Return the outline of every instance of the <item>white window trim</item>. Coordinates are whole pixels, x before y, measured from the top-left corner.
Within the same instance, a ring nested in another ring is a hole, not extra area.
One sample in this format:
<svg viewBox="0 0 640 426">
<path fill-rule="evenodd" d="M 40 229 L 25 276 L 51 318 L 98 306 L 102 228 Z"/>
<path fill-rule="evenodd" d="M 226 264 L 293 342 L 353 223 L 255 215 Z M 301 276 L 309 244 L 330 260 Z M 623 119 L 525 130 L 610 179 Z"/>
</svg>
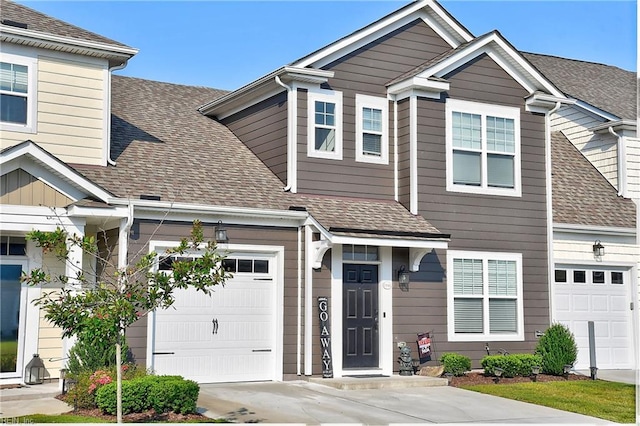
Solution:
<svg viewBox="0 0 640 426">
<path fill-rule="evenodd" d="M 0 130 L 25 133 L 37 133 L 37 66 L 38 62 L 36 57 L 22 56 L 3 52 L 0 57 L 0 61 L 13 64 L 25 66 L 29 69 L 27 79 L 28 83 L 27 98 L 27 120 L 26 124 L 22 124 L 5 122 L 0 122 Z"/>
<path fill-rule="evenodd" d="M 522 197 L 521 180 L 521 154 L 520 109 L 515 107 L 501 106 L 454 99 L 447 99 L 445 108 L 446 118 L 446 167 L 447 191 L 455 192 L 518 197 Z M 453 184 L 453 143 L 452 112 L 458 112 L 481 115 L 482 127 L 481 186 L 476 186 Z M 514 188 L 504 188 L 488 187 L 487 180 L 486 119 L 488 115 L 503 118 L 513 119 L 515 132 L 514 175 Z"/>
<path fill-rule="evenodd" d="M 360 162 L 389 165 L 389 144 L 388 139 L 389 129 L 388 106 L 388 100 L 382 97 L 378 97 L 356 94 L 355 102 L 356 114 L 356 154 L 355 158 L 356 162 Z M 366 155 L 363 151 L 363 117 L 362 110 L 366 108 L 378 109 L 382 111 L 381 151 L 379 156 Z"/>
<path fill-rule="evenodd" d="M 307 153 L 308 157 L 329 159 L 342 160 L 343 156 L 343 122 L 342 92 L 319 89 L 309 89 L 307 96 L 308 100 L 307 105 Z M 335 103 L 335 152 L 319 151 L 315 149 L 315 101 Z"/>
<path fill-rule="evenodd" d="M 518 253 L 481 252 L 473 251 L 454 251 L 450 250 L 447 254 L 447 271 L 449 271 L 447 282 L 447 309 L 448 341 L 453 342 L 476 342 L 492 340 L 493 341 L 524 341 L 523 293 L 522 254 Z M 483 305 L 483 333 L 456 333 L 454 321 L 454 281 L 453 272 L 454 268 L 453 263 L 454 259 L 480 259 L 483 263 Z M 489 303 L 486 302 L 490 297 L 488 290 L 488 260 L 503 260 L 516 262 L 517 282 L 516 293 L 517 307 L 517 333 L 503 333 L 501 334 L 489 332 Z"/>
</svg>

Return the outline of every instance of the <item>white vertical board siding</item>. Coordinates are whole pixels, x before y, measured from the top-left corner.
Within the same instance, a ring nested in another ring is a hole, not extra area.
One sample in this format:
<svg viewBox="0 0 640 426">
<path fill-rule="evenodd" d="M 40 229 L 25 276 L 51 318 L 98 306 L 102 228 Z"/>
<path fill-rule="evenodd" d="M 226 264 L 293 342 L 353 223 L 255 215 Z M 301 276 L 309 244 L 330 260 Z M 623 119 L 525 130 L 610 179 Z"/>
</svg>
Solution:
<svg viewBox="0 0 640 426">
<path fill-rule="evenodd" d="M 582 153 L 608 180 L 617 190 L 617 139 L 610 135 L 593 134 L 593 132 L 586 130 L 592 127 L 603 123 L 606 120 L 572 106 L 563 106 L 552 116 L 551 123 L 551 131 L 562 131 L 565 135 Z"/>
<path fill-rule="evenodd" d="M 627 188 L 629 197 L 637 201 L 640 201 L 640 139 L 632 138 L 626 138 L 626 145 L 627 181 Z"/>
<path fill-rule="evenodd" d="M 42 147 L 65 162 L 84 164 L 103 165 L 106 132 L 104 118 L 108 100 L 104 89 L 108 65 L 106 61 L 79 62 L 66 58 L 57 58 L 40 55 L 38 59 L 37 121 L 35 134 L 9 131 L 3 131 L 1 149 L 12 146 L 29 139 L 37 143 Z"/>
</svg>

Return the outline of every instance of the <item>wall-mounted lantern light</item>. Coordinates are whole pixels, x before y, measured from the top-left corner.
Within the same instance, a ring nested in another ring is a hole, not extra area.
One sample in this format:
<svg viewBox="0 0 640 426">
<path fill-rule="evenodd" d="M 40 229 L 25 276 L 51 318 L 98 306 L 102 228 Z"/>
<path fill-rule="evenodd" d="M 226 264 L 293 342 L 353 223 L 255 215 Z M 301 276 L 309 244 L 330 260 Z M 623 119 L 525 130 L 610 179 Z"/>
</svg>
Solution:
<svg viewBox="0 0 640 426">
<path fill-rule="evenodd" d="M 398 280 L 400 289 L 404 291 L 408 291 L 409 289 L 410 278 L 409 271 L 406 270 L 404 265 L 403 264 L 398 271 Z"/>
<path fill-rule="evenodd" d="M 600 240 L 596 240 L 593 246 L 593 253 L 596 258 L 599 258 L 605 255 L 605 247 L 602 245 Z"/>
<path fill-rule="evenodd" d="M 215 241 L 218 243 L 224 243 L 228 242 L 228 237 L 226 229 L 223 228 L 222 223 L 219 219 L 218 223 L 215 228 Z"/>
</svg>

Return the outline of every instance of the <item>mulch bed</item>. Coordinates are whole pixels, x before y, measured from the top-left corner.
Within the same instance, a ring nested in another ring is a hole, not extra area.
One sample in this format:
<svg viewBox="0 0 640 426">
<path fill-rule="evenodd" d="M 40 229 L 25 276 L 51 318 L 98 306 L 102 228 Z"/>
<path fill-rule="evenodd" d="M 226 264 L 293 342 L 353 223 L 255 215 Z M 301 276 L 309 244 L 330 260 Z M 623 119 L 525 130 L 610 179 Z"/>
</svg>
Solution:
<svg viewBox="0 0 640 426">
<path fill-rule="evenodd" d="M 207 417 L 200 414 L 179 414 L 174 412 L 158 414 L 153 410 L 149 410 L 144 412 L 139 413 L 123 414 L 123 422 L 128 423 L 145 423 L 156 422 L 179 423 L 194 421 L 201 421 L 212 420 Z M 116 416 L 103 413 L 99 408 L 91 409 L 81 409 L 79 408 L 65 414 L 73 415 L 95 417 L 103 420 L 106 422 L 116 422 Z M 55 397 L 61 401 L 65 401 L 63 395 L 59 395 Z"/>
<path fill-rule="evenodd" d="M 452 377 L 450 384 L 450 386 L 459 387 L 463 386 L 493 384 L 504 385 L 516 383 L 527 383 L 532 382 L 532 378 L 528 377 L 500 378 L 497 384 L 494 376 L 486 376 L 481 372 L 467 372 L 464 376 Z M 584 380 L 591 380 L 588 376 L 573 374 L 569 374 L 566 379 L 562 376 L 557 376 L 542 374 L 537 375 L 537 382 L 567 381 Z"/>
</svg>

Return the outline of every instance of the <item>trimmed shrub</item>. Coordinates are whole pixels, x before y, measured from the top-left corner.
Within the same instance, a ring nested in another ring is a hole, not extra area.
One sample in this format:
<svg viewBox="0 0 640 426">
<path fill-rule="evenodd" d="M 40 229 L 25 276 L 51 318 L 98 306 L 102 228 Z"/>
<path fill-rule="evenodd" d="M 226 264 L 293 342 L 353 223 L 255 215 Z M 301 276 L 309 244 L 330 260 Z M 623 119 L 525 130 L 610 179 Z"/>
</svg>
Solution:
<svg viewBox="0 0 640 426">
<path fill-rule="evenodd" d="M 467 371 L 471 370 L 471 362 L 470 358 L 456 353 L 444 353 L 440 360 L 444 367 L 444 373 L 450 373 L 456 376 L 462 376 Z"/>
<path fill-rule="evenodd" d="M 558 375 L 563 375 L 565 365 L 573 365 L 577 358 L 577 347 L 574 336 L 568 328 L 562 324 L 556 323 L 547 329 L 539 341 L 535 353 L 542 357 L 542 372 L 547 374 Z"/>
<path fill-rule="evenodd" d="M 496 367 L 503 369 L 503 377 L 512 377 L 521 376 L 525 377 L 531 375 L 532 367 L 535 366 L 541 367 L 542 359 L 539 355 L 525 354 L 510 354 L 508 355 L 495 355 L 485 356 L 480 363 L 484 370 L 484 374 L 490 376 L 494 375 Z"/>
<path fill-rule="evenodd" d="M 184 379 L 180 376 L 153 376 L 149 375 L 122 382 L 122 406 L 123 414 L 142 412 L 152 408 L 159 413 L 171 411 L 178 413 L 194 413 L 199 392 L 199 386 L 194 382 Z M 114 415 L 117 409 L 116 383 L 114 382 L 103 386 L 96 393 L 95 402 L 103 412 Z"/>
<path fill-rule="evenodd" d="M 101 369 L 94 371 L 86 371 L 75 374 L 70 374 L 70 378 L 77 381 L 70 390 L 64 395 L 63 400 L 70 405 L 79 408 L 91 409 L 97 407 L 96 400 L 96 394 L 100 388 L 111 383 L 115 386 L 116 374 L 116 366 L 106 369 Z M 133 378 L 146 376 L 146 370 L 139 368 L 134 364 L 126 364 L 121 367 L 123 372 L 123 380 L 129 380 Z"/>
</svg>

